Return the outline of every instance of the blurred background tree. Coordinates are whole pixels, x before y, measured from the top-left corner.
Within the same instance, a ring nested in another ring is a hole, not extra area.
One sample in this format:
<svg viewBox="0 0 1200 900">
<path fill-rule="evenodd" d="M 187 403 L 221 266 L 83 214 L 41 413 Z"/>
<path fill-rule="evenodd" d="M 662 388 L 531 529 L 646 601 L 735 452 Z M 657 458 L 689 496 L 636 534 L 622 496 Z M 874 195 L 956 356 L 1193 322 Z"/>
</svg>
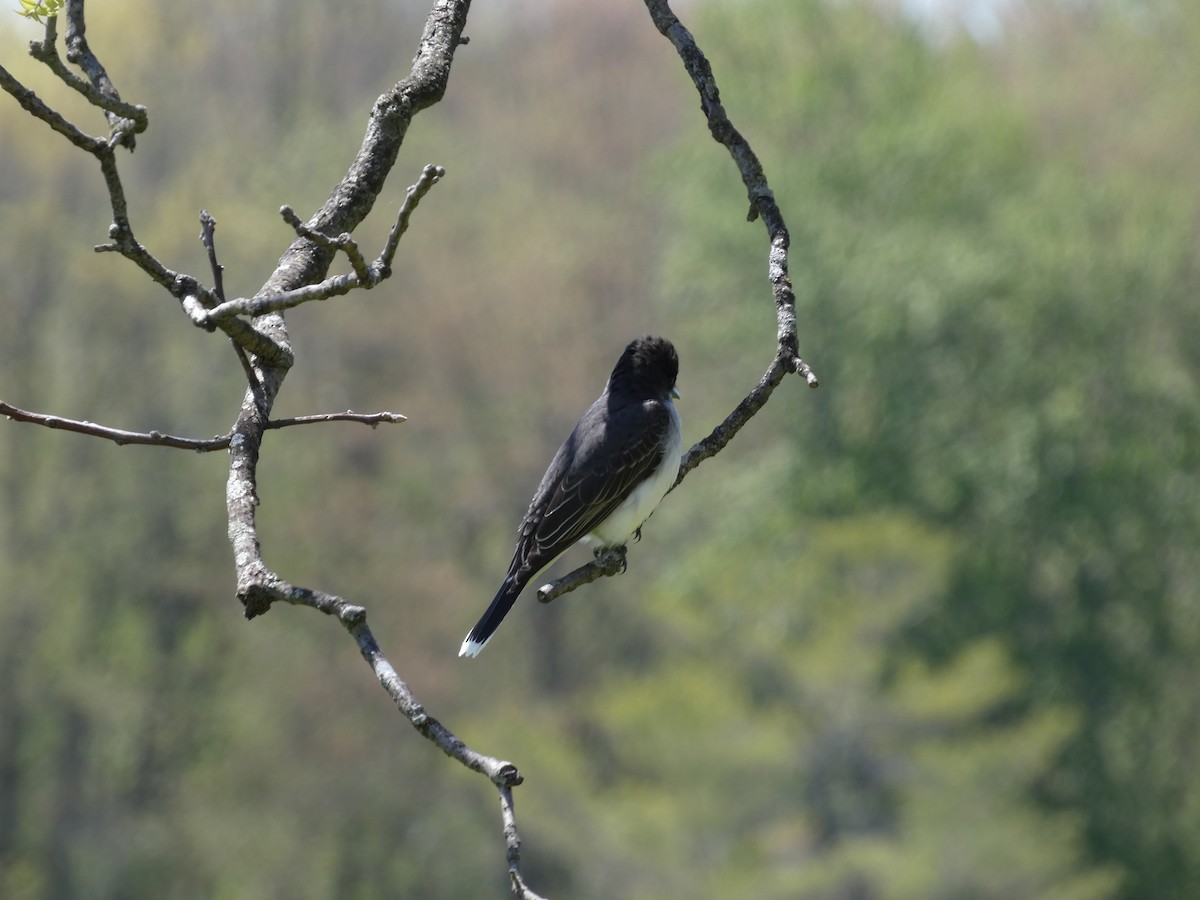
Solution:
<svg viewBox="0 0 1200 900">
<path fill-rule="evenodd" d="M 261 524 L 283 573 L 362 601 L 416 693 L 470 742 L 520 764 L 525 871 L 538 891 L 560 897 L 1186 898 L 1200 880 L 1200 649 L 1197 282 L 1200 9 L 1188 0 L 997 3 L 987 31 L 955 27 L 954 8 L 978 24 L 980 4 L 943 4 L 936 24 L 899 2 L 691 3 L 685 16 L 713 62 L 727 108 L 761 155 L 790 226 L 803 351 L 823 380 L 815 394 L 789 384 L 721 457 L 707 463 L 652 518 L 626 572 L 544 608 L 526 600 L 478 661 L 457 660 L 456 646 L 503 573 L 518 518 L 546 460 L 631 334 L 663 332 L 680 346 L 685 438 L 700 438 L 757 378 L 774 333 L 760 227 L 743 224 L 745 193 L 697 112 L 690 84 L 639 4 L 530 2 L 476 10 L 446 98 L 412 128 L 393 193 L 430 160 L 449 170 L 401 247 L 397 278 L 375 291 L 289 314 L 298 356 L 276 414 L 392 407 L 411 417 L 395 431 L 332 427 L 264 445 Z M 11 423 L 0 430 L 0 898 L 331 898 L 506 896 L 491 794 L 417 740 L 328 621 L 289 609 L 246 624 L 234 599 L 221 499 L 224 458 L 127 448 Z M 141 5 L 115 0 L 94 12 L 89 31 L 126 96 L 151 108 L 152 126 L 125 167 L 138 229 L 169 264 L 205 271 L 194 219 L 202 205 L 219 217 L 228 290 L 253 291 L 289 239 L 274 210 L 315 208 L 345 168 L 371 102 L 414 51 L 420 14 L 370 2 Z M 206 339 L 123 261 L 90 253 L 109 222 L 97 173 L 10 101 L 0 105 L 0 397 L 18 405 L 125 427 L 204 436 L 227 431 L 242 391 L 225 342 Z M 11 16 L 0 23 L 0 59 L 33 83 L 22 45 L 36 33 Z M 359 229 L 365 247 L 385 234 L 386 216 Z"/>
</svg>

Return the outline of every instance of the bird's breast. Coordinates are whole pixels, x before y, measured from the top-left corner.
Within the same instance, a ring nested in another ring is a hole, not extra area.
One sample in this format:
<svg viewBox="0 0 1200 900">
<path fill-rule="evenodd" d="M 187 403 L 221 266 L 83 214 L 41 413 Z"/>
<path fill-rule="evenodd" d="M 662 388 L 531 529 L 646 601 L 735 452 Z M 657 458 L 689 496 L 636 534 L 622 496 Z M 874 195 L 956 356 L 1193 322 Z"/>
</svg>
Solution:
<svg viewBox="0 0 1200 900">
<path fill-rule="evenodd" d="M 671 423 L 662 460 L 654 472 L 635 487 L 628 496 L 608 518 L 582 539 L 584 543 L 599 548 L 624 546 L 637 530 L 641 527 L 673 485 L 678 475 L 682 445 L 680 418 L 674 404 L 668 403 L 667 407 L 671 416 Z"/>
</svg>

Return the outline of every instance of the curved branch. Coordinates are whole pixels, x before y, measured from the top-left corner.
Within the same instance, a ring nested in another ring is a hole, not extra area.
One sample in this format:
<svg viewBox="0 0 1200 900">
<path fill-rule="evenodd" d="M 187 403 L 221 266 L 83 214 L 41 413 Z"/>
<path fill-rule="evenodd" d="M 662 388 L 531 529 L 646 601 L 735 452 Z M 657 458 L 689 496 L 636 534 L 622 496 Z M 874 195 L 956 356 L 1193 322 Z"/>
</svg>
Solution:
<svg viewBox="0 0 1200 900">
<path fill-rule="evenodd" d="M 412 117 L 444 95 L 455 50 L 460 43 L 471 0 L 438 0 L 430 13 L 409 76 L 376 100 L 358 156 L 322 208 L 306 223 L 308 228 L 332 238 L 352 231 L 371 210 L 394 163 Z M 237 570 L 239 598 L 246 604 L 249 591 L 266 577 L 255 525 L 257 498 L 256 467 L 269 413 L 289 367 L 267 363 L 258 372 L 261 391 L 248 390 L 232 431 L 230 472 L 226 491 L 229 532 Z M 276 296 L 323 280 L 335 251 L 302 236 L 292 243 L 256 297 Z M 273 312 L 255 318 L 255 330 L 291 353 L 283 315 Z"/>
<path fill-rule="evenodd" d="M 776 306 L 777 344 L 773 359 L 755 387 L 712 432 L 689 449 L 681 459 L 680 470 L 672 490 L 703 461 L 719 453 L 766 403 L 787 374 L 800 374 L 811 389 L 819 386 L 817 375 L 799 355 L 794 293 L 788 273 L 789 233 L 759 160 L 749 143 L 730 120 L 722 104 L 712 67 L 692 35 L 670 8 L 668 0 L 644 0 L 656 28 L 673 44 L 700 96 L 702 110 L 713 138 L 727 148 L 747 190 L 749 205 L 748 222 L 761 218 L 769 237 L 768 276 Z M 624 552 L 619 567 L 603 556 L 539 588 L 538 600 L 548 602 L 598 578 L 624 571 Z"/>
<path fill-rule="evenodd" d="M 820 382 L 799 356 L 795 312 L 795 298 L 788 272 L 789 233 L 759 160 L 748 142 L 730 120 L 722 104 L 711 66 L 691 35 L 672 11 L 667 0 L 644 0 L 656 28 L 673 44 L 697 90 L 712 136 L 728 150 L 746 187 L 750 206 L 748 220 L 762 219 L 769 236 L 768 275 L 777 308 L 777 358 L 783 356 L 784 370 L 803 374 L 810 387 L 817 387 Z M 773 383 L 766 395 L 775 388 Z"/>
<path fill-rule="evenodd" d="M 460 764 L 487 777 L 499 790 L 508 870 L 514 893 L 525 900 L 545 900 L 525 885 L 520 868 L 520 844 L 511 789 L 524 781 L 523 777 L 514 763 L 474 751 L 437 719 L 429 715 L 383 653 L 367 623 L 365 608 L 350 603 L 342 597 L 289 584 L 271 572 L 266 572 L 264 579 L 250 588 L 247 598 L 247 616 L 251 615 L 250 607 L 268 609 L 275 601 L 309 607 L 338 619 L 358 645 L 361 654 L 398 709 L 419 733 Z"/>
</svg>

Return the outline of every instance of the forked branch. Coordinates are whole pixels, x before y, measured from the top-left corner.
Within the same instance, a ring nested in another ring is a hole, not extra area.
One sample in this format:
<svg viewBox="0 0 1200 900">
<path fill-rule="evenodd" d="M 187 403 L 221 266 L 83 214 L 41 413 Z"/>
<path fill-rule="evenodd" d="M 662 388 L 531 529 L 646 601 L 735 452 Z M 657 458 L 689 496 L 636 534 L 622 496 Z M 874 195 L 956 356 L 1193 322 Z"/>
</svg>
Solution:
<svg viewBox="0 0 1200 900">
<path fill-rule="evenodd" d="M 26 111 L 99 161 L 114 215 L 107 241 L 95 250 L 120 253 L 173 295 L 196 325 L 226 333 L 234 342 L 249 384 L 237 421 L 228 435 L 205 440 L 175 437 L 155 431 L 140 433 L 28 411 L 0 402 L 0 413 L 10 418 L 114 441 L 206 451 L 228 448 L 231 457 L 226 504 L 238 578 L 238 593 L 249 617 L 267 610 L 275 602 L 305 605 L 338 618 L 385 690 L 417 731 L 463 765 L 486 776 L 500 792 L 503 832 L 510 879 L 517 896 L 540 900 L 522 880 L 511 789 L 523 781 L 514 764 L 473 751 L 420 705 L 386 658 L 367 624 L 365 609 L 333 595 L 290 585 L 264 566 L 255 525 L 258 450 L 266 430 L 337 420 L 357 421 L 372 425 L 405 420 L 397 413 L 356 414 L 351 412 L 272 420 L 269 412 L 294 358 L 280 311 L 310 299 L 324 299 L 357 287 L 370 288 L 389 275 L 399 240 L 419 200 L 445 172 L 430 165 L 409 192 L 381 252 L 373 263 L 367 263 L 349 236 L 370 210 L 393 165 L 413 114 L 441 99 L 466 20 L 470 0 L 435 0 L 411 74 L 378 99 L 359 155 L 326 204 L 307 224 L 286 215 L 298 236 L 256 299 L 227 302 L 214 241 L 215 219 L 202 212 L 202 238 L 208 253 L 214 288 L 205 288 L 198 278 L 171 271 L 134 238 L 114 150 L 119 146 L 133 149 L 133 136 L 148 126 L 144 108 L 125 104 L 85 38 L 84 0 L 67 0 L 67 59 L 84 70 L 87 81 L 72 73 L 57 54 L 57 18 L 48 19 L 44 39 L 31 50 L 54 74 L 106 113 L 110 126 L 109 138 L 93 137 L 49 106 L 0 66 L 0 84 Z M 323 281 L 331 260 L 339 249 L 349 257 L 354 274 Z"/>
<path fill-rule="evenodd" d="M 195 325 L 211 329 L 217 324 L 236 316 L 254 317 L 293 308 L 307 302 L 325 300 L 348 293 L 356 288 L 371 289 L 392 274 L 391 267 L 401 235 L 407 230 L 411 214 L 420 201 L 445 174 L 444 168 L 434 165 L 426 165 L 419 179 L 409 188 L 389 237 L 377 258 L 371 263 L 367 263 L 353 238 L 347 232 L 332 238 L 302 222 L 291 207 L 285 206 L 280 209 L 281 216 L 294 228 L 298 236 L 331 253 L 342 251 L 351 263 L 353 273 L 330 277 L 322 281 L 273 294 L 223 301 L 211 309 L 194 308 L 188 312 Z"/>
</svg>

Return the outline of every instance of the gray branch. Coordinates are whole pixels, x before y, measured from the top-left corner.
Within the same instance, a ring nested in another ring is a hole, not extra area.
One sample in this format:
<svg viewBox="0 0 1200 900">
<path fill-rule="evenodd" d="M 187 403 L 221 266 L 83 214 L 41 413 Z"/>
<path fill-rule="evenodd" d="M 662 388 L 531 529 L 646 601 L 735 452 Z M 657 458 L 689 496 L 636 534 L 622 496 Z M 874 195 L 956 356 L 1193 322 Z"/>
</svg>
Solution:
<svg viewBox="0 0 1200 900">
<path fill-rule="evenodd" d="M 259 388 L 248 388 L 231 434 L 229 475 L 226 490 L 228 525 L 237 574 L 237 591 L 248 619 L 264 613 L 276 602 L 306 605 L 338 618 L 354 638 L 362 654 L 393 701 L 417 731 L 463 765 L 488 777 L 500 791 L 509 874 L 518 897 L 541 900 L 526 888 L 520 874 L 519 841 L 512 813 L 511 788 L 524 780 L 513 764 L 477 753 L 426 712 L 380 650 L 367 625 L 365 610 L 333 595 L 289 585 L 265 565 L 256 531 L 257 463 L 270 412 L 290 366 L 290 359 L 285 363 L 255 360 Z M 271 301 L 323 282 L 342 240 L 369 214 L 391 170 L 413 116 L 439 101 L 445 93 L 455 51 L 461 43 L 471 0 L 436 0 L 430 13 L 409 75 L 375 101 L 360 151 L 324 206 L 306 223 L 254 300 L 264 303 L 259 312 L 249 311 L 256 331 L 266 335 L 280 348 L 289 348 L 285 319 Z M 413 208 L 442 173 L 435 167 L 427 167 L 422 181 L 409 192 L 381 257 L 390 271 L 391 256 Z M 221 316 L 218 327 L 239 319 L 235 315 Z"/>
<path fill-rule="evenodd" d="M 0 86 L 31 114 L 99 161 L 114 215 L 108 241 L 95 250 L 122 254 L 175 296 L 192 321 L 210 331 L 221 330 L 232 339 L 246 365 L 249 384 L 231 433 L 207 440 L 175 437 L 157 432 L 139 433 L 27 411 L 0 401 L 0 413 L 10 418 L 115 441 L 207 451 L 228 448 L 231 459 L 226 493 L 229 537 L 233 548 L 239 595 L 248 619 L 265 612 L 276 602 L 307 606 L 339 619 L 398 709 L 421 735 L 461 764 L 486 776 L 500 792 L 506 859 L 514 892 L 528 900 L 542 900 L 526 886 L 520 872 L 519 845 L 511 789 L 524 780 L 514 764 L 474 751 L 425 710 L 386 658 L 367 624 L 365 609 L 334 595 L 289 584 L 264 565 L 255 520 L 258 453 L 266 430 L 336 420 L 375 424 L 405 420 L 399 413 L 356 414 L 352 412 L 272 420 L 269 413 L 294 359 L 281 310 L 309 299 L 322 299 L 355 287 L 369 288 L 390 275 L 397 244 L 421 198 L 445 172 L 430 165 L 409 192 L 378 258 L 368 265 L 350 235 L 371 210 L 391 170 L 413 115 L 442 99 L 456 48 L 460 45 L 471 0 L 434 0 L 410 75 L 376 101 L 361 148 L 350 169 L 325 204 L 307 223 L 293 222 L 297 237 L 255 299 L 226 303 L 214 240 L 215 220 L 203 212 L 201 238 L 208 252 L 215 288 L 207 289 L 194 277 L 170 271 L 135 239 L 114 152 L 119 145 L 133 149 L 133 135 L 147 128 L 145 109 L 124 103 L 85 38 L 84 0 L 67 0 L 67 60 L 83 68 L 87 82 L 72 74 L 57 55 L 55 18 L 48 21 L 45 38 L 30 51 L 55 74 L 105 112 L 112 130 L 108 140 L 92 136 L 51 108 L 0 66 Z M 325 281 L 328 268 L 338 249 L 348 254 L 354 274 Z"/>
<path fill-rule="evenodd" d="M 765 405 L 776 388 L 788 374 L 800 374 L 811 389 L 820 386 L 817 376 L 799 355 L 794 293 L 788 274 L 789 233 L 759 160 L 748 142 L 730 120 L 722 104 L 712 67 L 692 36 L 671 9 L 667 0 L 644 0 L 654 25 L 673 44 L 700 96 L 701 106 L 713 138 L 727 148 L 747 190 L 749 204 L 748 221 L 763 220 L 769 238 L 768 277 L 776 307 L 777 343 L 774 356 L 758 383 L 710 434 L 691 447 L 682 457 L 679 473 L 672 490 L 703 461 L 720 453 L 740 430 Z M 603 556 L 539 588 L 538 599 L 546 603 L 596 579 L 625 571 L 623 551 L 619 567 Z"/>
<path fill-rule="evenodd" d="M 307 302 L 325 300 L 348 293 L 356 288 L 371 289 L 392 274 L 391 266 L 400 238 L 407 229 L 411 215 L 423 197 L 446 174 L 443 167 L 427 164 L 417 182 L 409 188 L 385 245 L 374 263 L 367 263 L 353 238 L 347 232 L 333 238 L 301 221 L 291 207 L 285 206 L 280 209 L 281 215 L 294 229 L 300 237 L 331 253 L 343 252 L 351 263 L 354 272 L 324 279 L 318 283 L 305 285 L 275 294 L 260 294 L 253 298 L 240 298 L 221 302 L 213 308 L 193 307 L 188 313 L 196 325 L 210 329 L 234 316 L 260 316 L 293 308 Z"/>
<path fill-rule="evenodd" d="M 685 455 L 676 485 L 702 461 L 721 451 L 738 431 L 767 401 L 774 390 L 788 373 L 801 374 L 812 389 L 820 385 L 810 366 L 799 357 L 794 293 L 788 274 L 789 233 L 759 160 L 748 142 L 731 122 L 723 106 L 710 64 L 690 33 L 672 11 L 667 0 L 644 0 L 656 28 L 673 44 L 696 88 L 713 138 L 727 148 L 746 187 L 750 206 L 748 220 L 762 219 L 769 238 L 768 277 L 776 305 L 777 347 L 775 355 L 764 376 L 750 393 L 710 435 L 692 447 Z"/>
<path fill-rule="evenodd" d="M 228 449 L 231 438 L 229 434 L 206 439 L 173 436 L 154 430 L 147 432 L 135 432 L 94 423 L 26 410 L 0 400 L 0 414 L 9 419 L 109 440 L 118 445 L 145 445 L 208 452 Z M 397 424 L 407 420 L 403 414 L 387 412 L 361 414 L 348 410 L 341 413 L 318 414 L 270 420 L 266 428 L 275 429 L 337 421 L 358 422 L 374 428 L 382 423 Z"/>
<path fill-rule="evenodd" d="M 122 104 L 120 96 L 101 62 L 91 51 L 85 38 L 86 26 L 83 0 L 66 0 L 65 6 L 67 22 L 66 38 L 67 56 L 68 61 L 80 67 L 88 78 L 93 89 L 101 98 L 97 105 L 104 109 L 112 134 L 111 144 L 120 144 L 132 151 L 135 146 L 135 134 L 145 129 L 147 122 L 145 110 Z"/>
</svg>

